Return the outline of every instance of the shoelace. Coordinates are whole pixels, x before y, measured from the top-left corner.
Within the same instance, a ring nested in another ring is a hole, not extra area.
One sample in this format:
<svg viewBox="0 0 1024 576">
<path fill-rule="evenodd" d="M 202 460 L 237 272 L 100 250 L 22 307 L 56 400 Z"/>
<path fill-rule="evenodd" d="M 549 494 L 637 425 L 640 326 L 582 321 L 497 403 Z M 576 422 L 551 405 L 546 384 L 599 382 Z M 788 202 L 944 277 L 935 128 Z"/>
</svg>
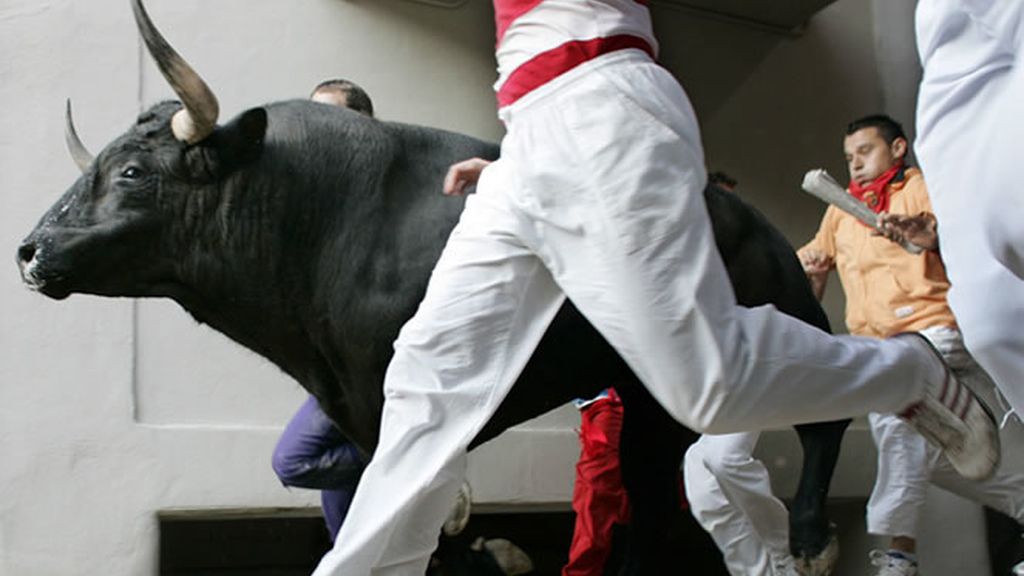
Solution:
<svg viewBox="0 0 1024 576">
<path fill-rule="evenodd" d="M 883 566 L 887 566 L 889 563 L 889 556 L 884 551 L 878 550 L 872 550 L 869 554 L 869 558 L 873 566 L 879 567 Z"/>
<path fill-rule="evenodd" d="M 873 566 L 885 569 L 877 573 L 880 576 L 895 576 L 898 574 L 916 573 L 916 564 L 906 559 L 893 556 L 882 550 L 872 550 L 869 554 L 869 558 Z M 904 567 L 911 569 L 909 573 L 904 568 Z"/>
<path fill-rule="evenodd" d="M 999 387 L 994 387 L 996 401 L 1000 408 L 1004 413 L 1000 423 L 999 428 L 1001 430 L 1005 429 L 1012 417 L 1019 423 L 1021 423 L 1020 417 L 1016 412 L 1009 404 Z"/>
</svg>

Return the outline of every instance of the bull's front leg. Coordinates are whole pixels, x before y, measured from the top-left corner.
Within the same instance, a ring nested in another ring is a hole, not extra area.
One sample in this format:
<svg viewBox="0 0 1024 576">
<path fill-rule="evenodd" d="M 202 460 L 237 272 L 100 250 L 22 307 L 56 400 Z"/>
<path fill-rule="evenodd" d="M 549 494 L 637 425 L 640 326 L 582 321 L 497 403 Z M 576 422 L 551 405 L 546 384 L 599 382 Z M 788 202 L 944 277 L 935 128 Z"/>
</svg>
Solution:
<svg viewBox="0 0 1024 576">
<path fill-rule="evenodd" d="M 805 576 L 826 576 L 832 573 L 838 556 L 838 543 L 827 516 L 826 506 L 832 477 L 839 455 L 842 438 L 850 420 L 838 421 L 795 426 L 803 448 L 804 458 L 799 485 L 790 509 L 790 544 L 792 553 Z"/>
</svg>

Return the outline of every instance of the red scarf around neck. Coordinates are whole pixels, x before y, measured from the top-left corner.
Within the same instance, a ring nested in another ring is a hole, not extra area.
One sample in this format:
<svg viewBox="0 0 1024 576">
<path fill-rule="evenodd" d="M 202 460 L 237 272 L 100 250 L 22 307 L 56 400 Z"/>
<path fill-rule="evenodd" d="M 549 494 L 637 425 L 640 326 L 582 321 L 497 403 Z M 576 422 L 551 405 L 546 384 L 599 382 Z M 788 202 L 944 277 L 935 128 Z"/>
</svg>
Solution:
<svg viewBox="0 0 1024 576">
<path fill-rule="evenodd" d="M 890 198 L 888 186 L 904 168 L 904 163 L 902 159 L 895 163 L 892 167 L 865 186 L 861 186 L 855 181 L 850 181 L 849 190 L 852 195 L 865 204 L 875 213 L 888 212 Z"/>
</svg>

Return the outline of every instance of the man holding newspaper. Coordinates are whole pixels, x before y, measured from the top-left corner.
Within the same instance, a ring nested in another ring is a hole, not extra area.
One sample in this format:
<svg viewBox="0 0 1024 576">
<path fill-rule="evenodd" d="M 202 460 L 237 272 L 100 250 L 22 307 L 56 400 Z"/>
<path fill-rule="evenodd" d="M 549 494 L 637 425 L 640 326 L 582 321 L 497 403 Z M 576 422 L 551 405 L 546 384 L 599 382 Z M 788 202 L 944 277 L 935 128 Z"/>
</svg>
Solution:
<svg viewBox="0 0 1024 576">
<path fill-rule="evenodd" d="M 921 173 L 904 162 L 909 145 L 900 125 L 887 116 L 870 116 L 851 123 L 846 131 L 844 150 L 851 179 L 848 192 L 839 190 L 840 198 L 828 194 L 827 174 L 809 173 L 804 185 L 809 191 L 830 202 L 816 237 L 799 251 L 800 259 L 820 300 L 830 270 L 837 271 L 846 295 L 846 324 L 852 334 L 884 338 L 900 332 L 916 331 L 927 337 L 963 380 L 978 393 L 992 395 L 994 383 L 964 348 L 959 329 L 946 300 L 949 284 L 939 249 L 936 221 Z M 945 458 L 896 415 L 872 413 L 868 418 L 878 451 L 878 473 L 867 511 L 868 532 L 891 538 L 889 551 L 871 553 L 879 576 L 917 575 L 916 539 L 928 481 L 1013 516 L 1019 523 L 1024 521 L 1024 473 L 1006 466 L 993 477 L 983 482 L 971 482 L 952 472 Z M 1018 445 L 1014 442 L 1003 442 L 1008 449 Z"/>
<path fill-rule="evenodd" d="M 883 338 L 902 332 L 920 332 L 935 346 L 959 377 L 981 395 L 992 395 L 993 383 L 964 348 L 958 327 L 945 299 L 949 286 L 940 254 L 937 227 L 921 172 L 905 164 L 908 143 L 901 126 L 887 116 L 867 116 L 848 125 L 843 144 L 851 182 L 846 191 L 821 169 L 808 172 L 803 188 L 830 204 L 815 238 L 798 252 L 818 299 L 822 297 L 829 272 L 837 269 L 847 297 L 847 327 L 855 335 Z M 758 432 L 704 436 L 687 452 L 684 471 L 691 510 L 720 546 L 731 574 L 780 576 L 797 573 L 816 576 L 833 572 L 838 548 L 830 546 L 820 557 L 793 562 L 786 549 L 787 512 L 781 502 L 772 495 L 766 469 L 752 455 Z M 890 539 L 888 550 L 872 552 L 870 560 L 876 569 L 873 576 L 917 576 L 916 539 L 929 482 L 1024 521 L 1024 475 L 1019 466 L 1005 465 L 986 481 L 968 481 L 954 472 L 945 457 L 896 415 L 872 413 L 868 418 L 878 450 L 878 473 L 867 511 L 867 531 Z M 1021 427 L 1015 426 L 1001 433 L 1021 435 Z M 1002 442 L 1011 451 L 1020 439 Z"/>
</svg>

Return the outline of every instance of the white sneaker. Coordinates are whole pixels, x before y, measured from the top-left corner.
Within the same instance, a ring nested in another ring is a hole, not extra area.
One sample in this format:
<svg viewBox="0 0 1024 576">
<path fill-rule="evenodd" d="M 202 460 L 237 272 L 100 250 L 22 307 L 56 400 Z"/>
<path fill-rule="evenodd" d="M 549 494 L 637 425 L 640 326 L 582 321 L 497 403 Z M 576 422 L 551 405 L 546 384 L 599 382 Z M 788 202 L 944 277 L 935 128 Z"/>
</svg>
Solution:
<svg viewBox="0 0 1024 576">
<path fill-rule="evenodd" d="M 1014 566 L 1011 570 L 1012 576 L 1024 576 L 1024 562 L 1020 562 Z"/>
<path fill-rule="evenodd" d="M 772 576 L 801 576 L 800 572 L 797 569 L 795 560 L 791 555 L 787 554 L 785 556 L 775 557 L 772 558 Z"/>
<path fill-rule="evenodd" d="M 824 549 L 817 556 L 811 557 L 802 557 L 796 560 L 796 566 L 799 574 L 803 576 L 830 576 L 834 571 L 837 564 L 839 553 L 839 544 L 835 525 L 830 523 L 829 530 L 829 538 Z"/>
<path fill-rule="evenodd" d="M 443 533 L 448 536 L 454 536 L 462 532 L 465 528 L 470 518 L 472 505 L 472 494 L 470 486 L 467 482 L 463 482 L 459 489 L 451 511 L 442 528 Z"/>
<path fill-rule="evenodd" d="M 500 538 L 486 539 L 479 537 L 471 546 L 472 550 L 480 551 L 487 550 L 506 576 L 519 576 L 531 573 L 536 569 L 531 559 L 524 551 L 509 540 Z"/>
<path fill-rule="evenodd" d="M 874 550 L 870 552 L 869 557 L 872 565 L 880 569 L 873 576 L 918 576 L 918 567 L 917 563 L 904 558 L 893 555 L 881 550 Z"/>
<path fill-rule="evenodd" d="M 941 381 L 927 384 L 924 399 L 904 410 L 900 415 L 925 438 L 942 449 L 950 462 L 960 475 L 971 480 L 983 480 L 991 476 L 999 463 L 1000 455 L 998 429 L 996 421 L 988 407 L 966 386 L 958 380 L 939 353 L 925 337 L 916 333 L 902 333 L 893 338 L 912 338 L 942 363 L 945 373 Z"/>
</svg>

